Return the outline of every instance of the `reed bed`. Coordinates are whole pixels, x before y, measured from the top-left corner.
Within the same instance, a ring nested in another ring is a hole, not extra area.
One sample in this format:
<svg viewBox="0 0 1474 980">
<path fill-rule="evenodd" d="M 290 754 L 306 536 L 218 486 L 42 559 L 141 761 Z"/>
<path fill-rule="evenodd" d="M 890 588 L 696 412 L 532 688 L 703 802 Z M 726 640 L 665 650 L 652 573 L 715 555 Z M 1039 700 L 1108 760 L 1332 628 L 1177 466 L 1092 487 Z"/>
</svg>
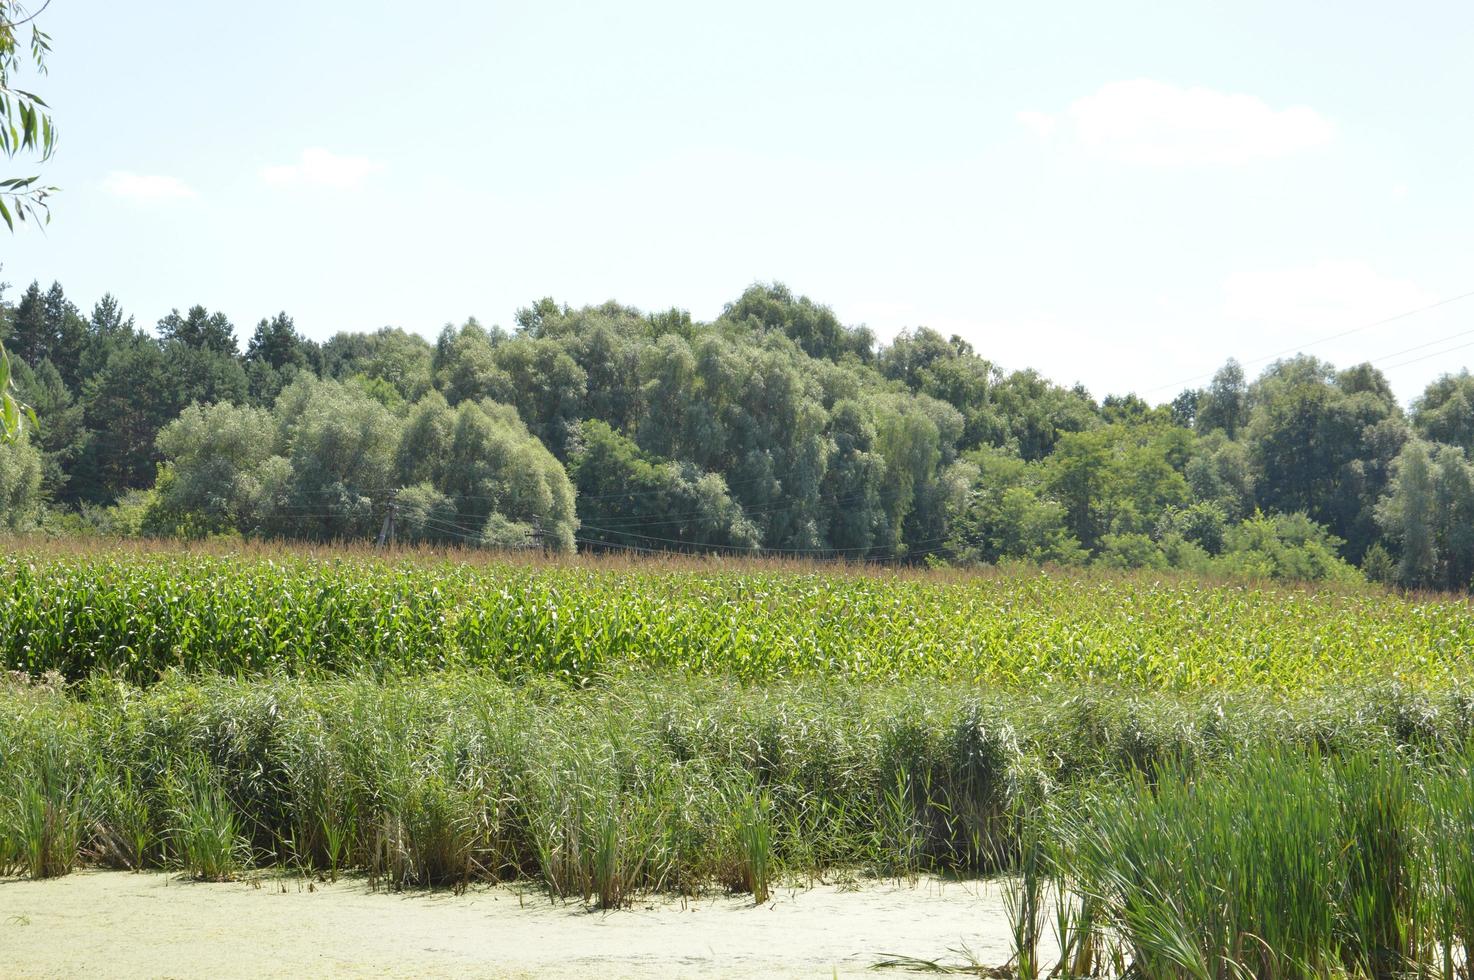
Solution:
<svg viewBox="0 0 1474 980">
<path fill-rule="evenodd" d="M 1067 812 L 1054 808 L 1039 826 L 1046 855 L 1013 883 L 1011 907 L 1037 909 L 1035 923 L 1052 918 L 1060 955 L 1056 963 L 1039 964 L 1040 928 L 1015 930 L 1019 976 L 1096 976 L 1220 980 L 1285 977 L 1467 978 L 1474 946 L 1474 862 L 1468 849 L 1474 824 L 1474 749 L 1432 757 L 1386 742 L 1335 756 L 1265 744 L 1241 752 L 1231 764 L 1198 770 L 1175 763 L 1149 777 L 1141 772 L 1092 791 L 1086 804 Z"/>
<path fill-rule="evenodd" d="M 1304 759 L 1392 752 L 1431 768 L 1458 756 L 1474 728 L 1474 703 L 1458 689 L 1431 692 L 1384 683 L 1317 697 L 1131 694 L 1113 690 L 1016 692 L 919 683 L 878 686 L 836 679 L 753 684 L 677 676 L 613 678 L 594 691 L 550 681 L 512 685 L 478 672 L 378 681 L 361 678 L 241 680 L 170 675 L 146 689 L 101 676 L 76 685 L 12 680 L 0 697 L 0 867 L 37 876 L 61 874 L 85 860 L 123 868 L 172 867 L 203 878 L 224 878 L 263 865 L 330 874 L 356 869 L 394 888 L 530 878 L 556 894 L 613 906 L 644 890 L 698 891 L 718 887 L 763 894 L 775 880 L 859 874 L 906 878 L 922 871 L 985 873 L 1018 867 L 1021 831 L 1031 807 L 1089 800 L 1086 813 L 1114 812 L 1091 793 L 1116 785 L 1151 787 L 1228 767 L 1266 745 Z"/>
</svg>

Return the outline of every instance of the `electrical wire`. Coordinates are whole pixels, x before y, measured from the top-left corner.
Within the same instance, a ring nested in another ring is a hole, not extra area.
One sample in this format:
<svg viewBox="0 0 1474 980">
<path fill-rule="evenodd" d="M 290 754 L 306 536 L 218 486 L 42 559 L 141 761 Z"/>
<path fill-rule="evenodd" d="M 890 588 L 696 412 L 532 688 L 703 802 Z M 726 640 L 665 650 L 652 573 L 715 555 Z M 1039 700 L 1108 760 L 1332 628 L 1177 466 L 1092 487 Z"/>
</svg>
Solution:
<svg viewBox="0 0 1474 980">
<path fill-rule="evenodd" d="M 1240 362 L 1241 366 L 1256 365 L 1327 343 L 1371 329 L 1409 318 L 1474 296 L 1474 289 L 1427 305 L 1313 340 L 1270 354 Z M 1215 372 L 1211 371 L 1143 391 L 1144 396 L 1154 394 L 1211 378 Z"/>
<path fill-rule="evenodd" d="M 1434 352 L 1394 364 L 1386 366 L 1385 370 L 1393 370 L 1423 361 L 1431 358 L 1445 355 L 1453 352 L 1471 347 L 1474 347 L 1474 340 L 1454 347 Z"/>
</svg>

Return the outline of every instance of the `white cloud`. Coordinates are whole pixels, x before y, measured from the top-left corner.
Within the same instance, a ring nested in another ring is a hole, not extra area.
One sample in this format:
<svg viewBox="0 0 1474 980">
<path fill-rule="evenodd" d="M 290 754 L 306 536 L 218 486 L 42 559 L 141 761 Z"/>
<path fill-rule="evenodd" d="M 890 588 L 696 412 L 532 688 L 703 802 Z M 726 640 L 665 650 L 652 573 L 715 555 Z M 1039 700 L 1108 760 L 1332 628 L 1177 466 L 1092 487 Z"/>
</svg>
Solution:
<svg viewBox="0 0 1474 980">
<path fill-rule="evenodd" d="M 366 157 L 338 155 L 322 148 L 304 149 L 299 163 L 264 167 L 261 171 L 262 178 L 268 183 L 279 186 L 311 186 L 341 189 L 356 189 L 362 187 L 369 176 L 383 169 L 383 165 Z"/>
<path fill-rule="evenodd" d="M 1029 110 L 1017 112 L 1016 120 L 1041 138 L 1049 138 L 1055 130 L 1057 123 L 1056 117 L 1046 113 Z"/>
<path fill-rule="evenodd" d="M 1399 182 L 1393 184 L 1391 188 L 1391 195 L 1394 200 L 1401 200 L 1406 198 L 1409 191 L 1408 187 L 1405 183 Z"/>
<path fill-rule="evenodd" d="M 102 182 L 103 189 L 115 196 L 137 201 L 161 201 L 193 198 L 198 196 L 196 191 L 179 178 L 165 175 L 144 175 L 123 171 L 113 171 Z"/>
<path fill-rule="evenodd" d="M 1086 150 L 1103 158 L 1149 166 L 1231 165 L 1284 156 L 1326 145 L 1336 136 L 1334 124 L 1305 105 L 1274 109 L 1256 96 L 1223 92 L 1199 87 L 1185 88 L 1154 80 L 1115 81 L 1072 103 L 1064 114 L 1076 138 Z M 1022 112 L 1019 120 L 1035 129 L 1037 121 L 1025 120 Z"/>
<path fill-rule="evenodd" d="M 1294 331 L 1296 337 L 1313 338 L 1314 334 L 1351 329 L 1428 305 L 1437 298 L 1412 280 L 1385 276 L 1364 261 L 1346 261 L 1325 261 L 1306 266 L 1238 272 L 1224 280 L 1225 317 L 1233 321 L 1260 324 Z"/>
</svg>

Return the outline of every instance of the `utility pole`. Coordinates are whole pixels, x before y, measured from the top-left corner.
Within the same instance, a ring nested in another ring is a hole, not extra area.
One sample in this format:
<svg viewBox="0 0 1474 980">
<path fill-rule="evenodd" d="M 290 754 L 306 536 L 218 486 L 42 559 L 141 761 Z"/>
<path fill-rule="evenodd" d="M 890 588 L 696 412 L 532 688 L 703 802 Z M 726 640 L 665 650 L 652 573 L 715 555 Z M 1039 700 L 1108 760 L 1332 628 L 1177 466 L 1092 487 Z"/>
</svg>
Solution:
<svg viewBox="0 0 1474 980">
<path fill-rule="evenodd" d="M 391 498 L 388 504 L 388 509 L 376 543 L 377 548 L 382 549 L 394 543 L 395 523 L 397 515 L 397 500 Z"/>
</svg>

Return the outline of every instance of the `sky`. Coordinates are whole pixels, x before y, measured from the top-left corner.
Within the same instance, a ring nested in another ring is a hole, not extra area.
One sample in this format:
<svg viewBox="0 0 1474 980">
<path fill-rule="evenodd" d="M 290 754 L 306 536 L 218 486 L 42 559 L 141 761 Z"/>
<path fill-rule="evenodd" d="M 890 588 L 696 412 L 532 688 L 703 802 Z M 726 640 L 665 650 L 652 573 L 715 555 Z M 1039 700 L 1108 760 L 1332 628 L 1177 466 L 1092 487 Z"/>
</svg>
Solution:
<svg viewBox="0 0 1474 980">
<path fill-rule="evenodd" d="M 1295 2 L 829 2 L 419 2 L 312 0 L 277 7 L 159 0 L 146 4 L 53 0 L 39 20 L 54 39 L 49 76 L 28 82 L 51 104 L 62 138 L 45 166 L 11 160 L 9 169 L 60 186 L 49 228 L 0 239 L 0 276 L 17 288 L 57 280 L 84 310 L 108 291 L 143 325 L 196 303 L 227 313 L 244 341 L 258 319 L 284 309 L 311 338 L 394 325 L 433 337 L 446 322 L 512 325 L 515 311 L 546 295 L 576 307 L 612 299 L 651 311 L 677 306 L 709 320 L 753 282 L 779 281 L 885 338 L 919 325 L 962 336 L 1007 371 L 1030 366 L 1059 382 L 1163 402 L 1236 356 L 1252 377 L 1276 355 L 1304 350 L 1342 366 L 1371 359 L 1407 403 L 1435 376 L 1474 364 L 1474 116 L 1474 5 Z"/>
</svg>

